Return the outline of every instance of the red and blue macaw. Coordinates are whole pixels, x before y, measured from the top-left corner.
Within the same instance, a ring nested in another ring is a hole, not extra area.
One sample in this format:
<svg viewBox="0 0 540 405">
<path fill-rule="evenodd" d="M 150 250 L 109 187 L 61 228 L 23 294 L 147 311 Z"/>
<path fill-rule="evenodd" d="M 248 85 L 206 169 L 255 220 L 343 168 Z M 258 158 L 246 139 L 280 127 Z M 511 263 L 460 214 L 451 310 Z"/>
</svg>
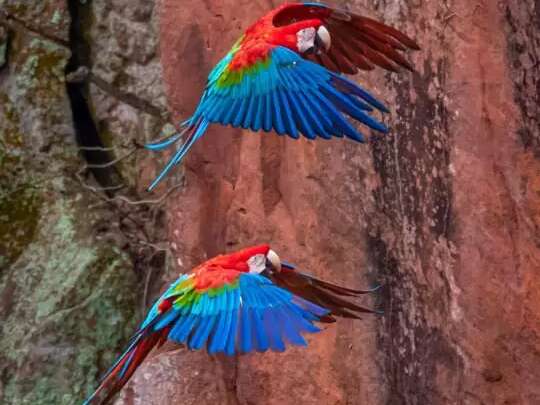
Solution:
<svg viewBox="0 0 540 405">
<path fill-rule="evenodd" d="M 359 318 L 360 314 L 378 312 L 357 305 L 341 297 L 356 297 L 376 290 L 358 290 L 342 287 L 319 279 L 299 271 L 292 265 L 281 261 L 278 255 L 267 245 L 260 245 L 210 259 L 197 267 L 192 272 L 180 276 L 155 303 L 134 335 L 125 351 L 108 371 L 97 389 L 84 404 L 106 403 L 123 387 L 149 353 L 168 341 L 179 344 L 185 344 L 189 349 L 196 350 L 206 347 L 210 354 L 222 352 L 228 355 L 237 353 L 264 352 L 268 350 L 284 351 L 287 344 L 306 346 L 306 341 L 302 335 L 321 331 L 314 322 L 335 322 L 334 316 L 349 318 Z"/>
<path fill-rule="evenodd" d="M 174 166 L 178 165 L 195 142 L 202 137 L 210 124 L 215 123 L 259 131 L 273 131 L 297 139 L 301 134 L 309 139 L 339 137 L 345 136 L 359 142 L 364 142 L 365 138 L 350 122 L 347 116 L 379 132 L 386 133 L 388 128 L 369 114 L 374 108 L 383 112 L 388 112 L 386 107 L 356 83 L 344 77 L 341 73 L 356 73 L 358 69 L 371 70 L 376 65 L 395 72 L 400 66 L 412 70 L 411 65 L 398 51 L 420 48 L 413 40 L 397 30 L 372 19 L 317 3 L 293 3 L 280 6 L 250 26 L 227 54 L 211 72 L 199 104 L 191 118 L 182 123 L 180 132 L 162 141 L 147 145 L 149 150 L 162 150 L 187 136 L 163 170 L 148 189 L 153 189 Z"/>
</svg>

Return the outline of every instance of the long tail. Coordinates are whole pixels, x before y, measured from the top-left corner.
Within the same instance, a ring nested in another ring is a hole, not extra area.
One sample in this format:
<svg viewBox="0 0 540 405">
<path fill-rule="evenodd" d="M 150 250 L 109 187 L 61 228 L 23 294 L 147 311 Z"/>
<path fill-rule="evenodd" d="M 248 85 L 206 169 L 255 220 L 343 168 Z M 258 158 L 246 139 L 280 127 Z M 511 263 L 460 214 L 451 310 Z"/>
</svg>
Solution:
<svg viewBox="0 0 540 405">
<path fill-rule="evenodd" d="M 284 263 L 281 272 L 272 274 L 271 277 L 277 284 L 289 290 L 298 296 L 327 309 L 330 310 L 330 314 L 322 318 L 321 321 L 326 322 L 335 322 L 333 315 L 346 318 L 352 318 L 359 319 L 361 313 L 375 313 L 379 314 L 382 312 L 360 306 L 341 297 L 358 297 L 361 295 L 376 292 L 380 286 L 368 290 L 354 289 L 344 287 L 325 281 L 316 278 L 310 275 L 297 271 L 294 266 Z"/>
<path fill-rule="evenodd" d="M 148 188 L 148 191 L 152 191 L 156 187 L 172 168 L 179 164 L 184 157 L 197 140 L 205 133 L 209 125 L 208 121 L 204 119 L 200 119 L 194 124 L 191 119 L 181 123 L 181 131 L 165 139 L 145 145 L 146 148 L 153 151 L 160 151 L 165 149 L 179 141 L 187 134 L 187 137 L 174 154 L 161 172 Z"/>
<path fill-rule="evenodd" d="M 98 387 L 94 392 L 82 405 L 90 405 L 105 404 L 117 394 L 127 382 L 154 347 L 159 347 L 165 343 L 168 332 L 167 328 L 161 330 L 156 332 L 151 331 L 153 327 L 153 323 L 138 332 L 132 339 L 126 350 L 104 376 Z"/>
</svg>

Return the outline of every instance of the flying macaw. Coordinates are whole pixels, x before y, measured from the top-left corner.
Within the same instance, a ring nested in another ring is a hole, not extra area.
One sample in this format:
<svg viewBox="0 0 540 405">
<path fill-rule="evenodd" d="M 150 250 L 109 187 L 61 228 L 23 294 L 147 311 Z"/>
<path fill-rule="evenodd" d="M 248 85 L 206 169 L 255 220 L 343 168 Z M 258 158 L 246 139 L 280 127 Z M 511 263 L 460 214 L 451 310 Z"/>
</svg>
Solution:
<svg viewBox="0 0 540 405">
<path fill-rule="evenodd" d="M 187 136 L 163 170 L 148 189 L 153 189 L 174 166 L 178 165 L 189 150 L 212 123 L 266 132 L 273 130 L 280 135 L 286 134 L 295 139 L 301 134 L 309 139 L 339 137 L 345 136 L 359 142 L 364 142 L 365 138 L 348 120 L 348 116 L 377 131 L 386 133 L 388 128 L 369 114 L 374 108 L 383 112 L 389 112 L 385 106 L 360 86 L 345 77 L 340 73 L 354 74 L 358 69 L 371 70 L 377 65 L 391 71 L 398 71 L 400 66 L 412 70 L 411 64 L 397 51 L 418 50 L 418 45 L 406 35 L 397 30 L 372 19 L 317 3 L 289 3 L 276 8 L 249 27 L 228 53 L 212 70 L 200 101 L 193 115 L 180 125 L 180 132 L 166 139 L 147 145 L 149 150 L 163 150 Z"/>
<path fill-rule="evenodd" d="M 143 322 L 131 339 L 126 350 L 108 371 L 95 392 L 85 401 L 84 405 L 107 403 L 123 387 L 149 353 L 168 341 L 179 344 L 185 344 L 189 349 L 196 350 L 206 347 L 210 354 L 222 352 L 228 355 L 237 353 L 264 352 L 270 349 L 279 352 L 284 351 L 287 344 L 306 346 L 306 341 L 301 334 L 320 332 L 314 322 L 335 323 L 335 316 L 358 319 L 361 313 L 373 313 L 378 312 L 357 305 L 341 297 L 354 297 L 377 290 L 358 290 L 342 287 L 319 279 L 299 271 L 292 265 L 281 261 L 278 255 L 265 244 L 244 249 L 234 253 L 218 256 L 203 263 L 187 274 L 181 275 L 152 306 Z"/>
</svg>

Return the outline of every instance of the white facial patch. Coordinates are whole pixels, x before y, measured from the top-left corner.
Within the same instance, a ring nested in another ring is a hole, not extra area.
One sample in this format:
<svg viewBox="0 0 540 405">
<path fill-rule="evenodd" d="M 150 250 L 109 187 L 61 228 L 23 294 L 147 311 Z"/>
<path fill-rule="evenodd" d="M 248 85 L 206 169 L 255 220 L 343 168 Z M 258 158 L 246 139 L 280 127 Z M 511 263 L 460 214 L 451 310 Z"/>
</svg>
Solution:
<svg viewBox="0 0 540 405">
<path fill-rule="evenodd" d="M 304 53 L 315 46 L 316 28 L 310 27 L 305 29 L 298 31 L 297 36 L 297 47 L 299 52 Z"/>
<path fill-rule="evenodd" d="M 247 262 L 248 265 L 251 273 L 255 274 L 259 274 L 263 272 L 266 268 L 266 256 L 262 254 L 257 254 L 257 255 L 250 257 Z"/>
</svg>

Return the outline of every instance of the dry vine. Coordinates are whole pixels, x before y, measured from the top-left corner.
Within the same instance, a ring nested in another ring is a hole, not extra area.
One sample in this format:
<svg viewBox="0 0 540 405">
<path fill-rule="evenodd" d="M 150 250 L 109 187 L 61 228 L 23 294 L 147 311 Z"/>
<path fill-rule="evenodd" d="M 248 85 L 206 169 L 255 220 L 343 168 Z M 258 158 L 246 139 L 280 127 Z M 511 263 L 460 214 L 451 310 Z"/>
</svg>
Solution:
<svg viewBox="0 0 540 405">
<path fill-rule="evenodd" d="M 143 293 L 141 303 L 141 311 L 143 315 L 146 310 L 152 277 L 157 269 L 163 274 L 167 274 L 173 256 L 167 241 L 160 240 L 158 235 L 162 225 L 163 205 L 167 199 L 184 185 L 183 181 L 178 182 L 157 198 L 149 199 L 139 198 L 138 193 L 123 183 L 116 186 L 104 187 L 99 185 L 94 181 L 89 181 L 85 175 L 91 169 L 102 169 L 114 166 L 121 162 L 131 158 L 144 148 L 135 142 L 128 150 L 109 162 L 101 164 L 84 163 L 74 175 L 79 185 L 101 201 L 90 206 L 90 210 L 106 205 L 112 208 L 119 219 L 122 232 L 129 242 L 128 249 L 135 263 L 136 269 L 143 285 Z M 116 153 L 119 147 L 79 147 L 79 151 L 99 151 Z M 115 192 L 112 196 L 106 195 L 107 191 Z"/>
</svg>

